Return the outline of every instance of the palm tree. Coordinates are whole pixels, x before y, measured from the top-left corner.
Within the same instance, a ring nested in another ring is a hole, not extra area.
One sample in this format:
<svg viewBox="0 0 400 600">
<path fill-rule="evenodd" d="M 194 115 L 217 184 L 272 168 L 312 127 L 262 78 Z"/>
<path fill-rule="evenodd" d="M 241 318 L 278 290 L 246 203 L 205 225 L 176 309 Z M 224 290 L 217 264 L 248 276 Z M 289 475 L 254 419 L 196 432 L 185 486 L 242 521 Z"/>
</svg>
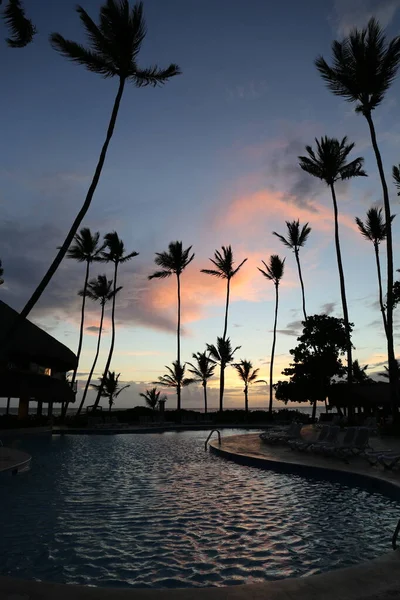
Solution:
<svg viewBox="0 0 400 600">
<path fill-rule="evenodd" d="M 96 24 L 82 7 L 78 5 L 77 10 L 89 42 L 88 47 L 67 39 L 57 33 L 51 35 L 50 40 L 53 48 L 67 58 L 106 78 L 117 77 L 119 84 L 106 136 L 90 186 L 83 204 L 54 260 L 43 278 L 20 314 L 20 317 L 7 333 L 7 341 L 12 336 L 15 330 L 28 315 L 39 299 L 55 273 L 68 250 L 79 227 L 89 208 L 99 181 L 116 122 L 122 96 L 127 82 L 133 83 L 136 87 L 155 86 L 163 84 L 172 77 L 180 73 L 179 67 L 173 63 L 164 70 L 154 65 L 143 69 L 138 66 L 137 60 L 142 43 L 146 35 L 146 27 L 143 15 L 143 6 L 142 1 L 130 8 L 129 0 L 106 0 L 100 10 L 99 25 Z"/>
<path fill-rule="evenodd" d="M 308 222 L 300 228 L 300 223 L 298 219 L 297 221 L 291 221 L 293 222 L 286 221 L 288 232 L 287 238 L 275 232 L 272 233 L 278 237 L 283 244 L 294 252 L 298 269 L 298 273 L 301 286 L 302 296 L 302 303 L 304 319 L 307 320 L 306 307 L 304 285 L 302 277 L 301 264 L 300 266 L 299 252 L 300 248 L 304 246 L 312 229 L 310 228 Z"/>
<path fill-rule="evenodd" d="M 115 231 L 104 235 L 104 248 L 101 252 L 101 262 L 114 262 L 114 292 L 117 286 L 118 270 L 119 265 L 127 262 L 134 257 L 138 256 L 138 252 L 133 251 L 129 254 L 125 254 L 125 249 L 124 242 L 119 237 Z M 112 301 L 112 311 L 111 318 L 112 332 L 110 348 L 104 371 L 104 374 L 107 375 L 111 362 L 113 354 L 115 342 L 115 304 L 116 294 L 114 294 Z M 102 394 L 102 390 L 100 386 L 94 405 L 93 410 L 97 408 Z"/>
<path fill-rule="evenodd" d="M 168 396 L 164 395 L 160 397 L 161 391 L 158 391 L 156 387 L 155 387 L 150 390 L 146 389 L 145 393 L 139 393 L 140 396 L 144 398 L 147 406 L 153 410 L 156 410 L 160 402 L 166 402 Z"/>
<path fill-rule="evenodd" d="M 2 262 L 0 259 L 0 284 L 1 286 L 4 282 L 3 276 L 4 274 L 4 270 L 2 266 Z"/>
<path fill-rule="evenodd" d="M 95 302 L 100 301 L 101 313 L 97 346 L 95 356 L 85 387 L 81 402 L 77 412 L 76 417 L 80 414 L 85 401 L 93 373 L 96 366 L 99 354 L 100 348 L 103 325 L 105 306 L 107 302 L 113 298 L 115 294 L 119 292 L 122 287 L 116 288 L 116 290 L 113 289 L 113 280 L 107 280 L 106 275 L 99 275 L 98 277 L 89 281 L 86 292 L 86 296 Z M 79 295 L 83 295 L 84 291 L 80 290 Z"/>
<path fill-rule="evenodd" d="M 333 57 L 333 65 L 329 66 L 321 55 L 315 62 L 317 68 L 328 87 L 334 94 L 356 104 L 355 112 L 363 114 L 367 120 L 382 187 L 385 215 L 387 243 L 387 308 L 386 312 L 388 357 L 389 369 L 392 374 L 390 381 L 393 416 L 397 417 L 399 393 L 397 382 L 397 367 L 395 359 L 393 332 L 393 251 L 390 200 L 380 150 L 378 146 L 372 112 L 380 105 L 396 76 L 400 61 L 400 36 L 387 43 L 385 34 L 377 20 L 372 17 L 365 28 L 352 30 L 347 38 L 340 42 L 335 40 L 332 45 Z"/>
<path fill-rule="evenodd" d="M 367 212 L 365 224 L 360 218 L 356 217 L 355 219 L 362 236 L 373 243 L 375 254 L 378 279 L 379 293 L 379 301 L 381 310 L 385 333 L 387 336 L 387 322 L 384 302 L 383 301 L 383 297 L 381 273 L 379 254 L 379 244 L 386 239 L 387 231 L 386 224 L 382 216 L 382 208 L 371 207 Z M 393 220 L 394 216 L 390 218 Z"/>
<path fill-rule="evenodd" d="M 20 0 L 6 0 L 6 6 L 3 12 L 3 18 L 10 33 L 10 37 L 6 39 L 8 46 L 14 48 L 20 48 L 24 47 L 30 43 L 36 33 L 36 29 L 31 20 L 27 18 L 24 8 Z M 0 0 L 0 5 L 2 4 L 2 0 Z"/>
<path fill-rule="evenodd" d="M 107 398 L 109 403 L 109 412 L 111 412 L 111 409 L 116 399 L 124 389 L 130 387 L 130 384 L 127 384 L 119 388 L 119 382 L 120 372 L 117 376 L 114 372 L 109 371 L 108 373 L 99 378 L 101 384 L 91 384 L 91 388 L 92 387 L 100 392 L 102 397 Z"/>
<path fill-rule="evenodd" d="M 84 328 L 85 307 L 86 299 L 86 292 L 89 278 L 90 266 L 92 262 L 98 260 L 99 254 L 104 246 L 99 247 L 99 232 L 92 234 L 89 228 L 82 228 L 79 233 L 76 234 L 74 238 L 75 243 L 70 247 L 67 254 L 67 258 L 86 263 L 86 267 L 84 283 L 82 291 L 81 319 L 77 355 L 77 360 L 76 367 L 72 375 L 71 386 L 74 384 L 79 363 L 82 348 Z"/>
<path fill-rule="evenodd" d="M 214 257 L 209 259 L 217 269 L 202 269 L 201 272 L 214 276 L 218 278 L 226 279 L 227 283 L 227 290 L 226 303 L 223 339 L 226 340 L 227 331 L 228 313 L 230 294 L 230 284 L 231 280 L 238 272 L 243 265 L 247 261 L 247 257 L 235 268 L 234 263 L 233 255 L 231 246 L 226 246 L 222 246 L 222 252 L 215 250 Z"/>
<path fill-rule="evenodd" d="M 198 352 L 191 355 L 196 362 L 195 366 L 194 364 L 188 362 L 187 364 L 191 367 L 188 371 L 195 376 L 194 382 L 201 382 L 203 387 L 204 395 L 204 411 L 207 415 L 207 382 L 214 374 L 215 369 L 215 365 L 210 359 L 206 352 Z"/>
<path fill-rule="evenodd" d="M 276 341 L 276 334 L 278 310 L 279 298 L 279 293 L 278 291 L 281 278 L 283 277 L 284 271 L 285 258 L 281 259 L 278 255 L 271 255 L 268 264 L 263 261 L 262 262 L 266 270 L 259 268 L 258 269 L 266 278 L 274 283 L 275 289 L 275 312 L 273 334 L 273 340 L 271 353 L 269 391 L 270 396 L 269 401 L 269 414 L 272 415 L 273 399 L 273 370 Z"/>
<path fill-rule="evenodd" d="M 400 196 L 400 165 L 396 166 L 395 164 L 392 169 L 392 175 L 394 184 L 398 191 L 397 195 Z"/>
<path fill-rule="evenodd" d="M 167 369 L 167 373 L 159 377 L 157 382 L 153 382 L 153 384 L 175 389 L 177 393 L 177 410 L 180 411 L 181 409 L 181 388 L 186 387 L 194 382 L 194 379 L 190 378 L 185 378 L 185 364 L 181 365 L 178 360 L 172 363 L 172 368 L 168 366 L 164 367 Z"/>
<path fill-rule="evenodd" d="M 308 156 L 299 156 L 300 167 L 309 174 L 322 180 L 327 184 L 330 189 L 332 196 L 334 211 L 335 242 L 340 284 L 341 296 L 344 320 L 348 335 L 347 358 L 347 364 L 348 384 L 351 385 L 352 377 L 352 349 L 347 302 L 339 236 L 338 210 L 335 187 L 335 183 L 339 180 L 347 180 L 355 177 L 366 176 L 365 172 L 362 168 L 364 159 L 359 157 L 348 163 L 347 158 L 354 147 L 354 143 L 347 144 L 347 136 L 340 141 L 334 138 L 329 138 L 326 136 L 318 140 L 316 138 L 317 151 L 315 153 L 311 146 L 306 146 Z"/>
<path fill-rule="evenodd" d="M 220 379 L 219 402 L 219 411 L 223 412 L 223 399 L 225 383 L 225 372 L 226 366 L 234 360 L 234 354 L 241 346 L 232 349 L 231 342 L 229 337 L 225 339 L 217 336 L 217 345 L 207 344 L 207 350 L 209 353 L 209 357 L 214 365 L 219 364 L 220 366 Z"/>
<path fill-rule="evenodd" d="M 366 372 L 369 366 L 368 364 L 361 367 L 358 360 L 356 359 L 353 363 L 353 377 L 355 382 L 360 384 L 367 383 L 371 383 L 373 380 L 368 376 Z"/>
<path fill-rule="evenodd" d="M 243 359 L 238 363 L 233 365 L 242 381 L 243 381 L 245 385 L 244 389 L 245 403 L 245 410 L 248 414 L 248 389 L 251 384 L 255 382 L 258 376 L 259 369 L 254 369 L 251 361 Z"/>
<path fill-rule="evenodd" d="M 183 246 L 181 241 L 176 241 L 169 244 L 168 250 L 160 253 L 156 253 L 155 264 L 162 269 L 155 272 L 147 278 L 150 280 L 154 278 L 163 279 L 170 277 L 171 275 L 175 275 L 177 280 L 177 359 L 176 363 L 184 372 L 184 365 L 182 368 L 180 357 L 180 340 L 181 318 L 181 287 L 180 278 L 182 273 L 194 258 L 195 254 L 191 253 L 192 245 L 183 251 Z M 178 410 L 180 410 L 181 404 L 181 386 L 177 386 L 178 406 Z"/>
</svg>

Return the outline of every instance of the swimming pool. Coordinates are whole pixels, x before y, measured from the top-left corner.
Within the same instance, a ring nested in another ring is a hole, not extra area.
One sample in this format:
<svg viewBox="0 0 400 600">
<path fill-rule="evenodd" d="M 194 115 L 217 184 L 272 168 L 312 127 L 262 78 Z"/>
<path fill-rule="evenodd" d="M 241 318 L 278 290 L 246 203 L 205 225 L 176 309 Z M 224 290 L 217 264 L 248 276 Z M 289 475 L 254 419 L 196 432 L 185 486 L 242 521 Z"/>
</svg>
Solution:
<svg viewBox="0 0 400 600">
<path fill-rule="evenodd" d="M 0 480 L 0 574 L 22 578 L 115 587 L 144 587 L 155 588 L 232 585 L 311 574 L 371 559 L 390 549 L 390 538 L 399 516 L 400 502 L 369 491 L 334 482 L 276 473 L 239 465 L 204 451 L 205 431 L 139 435 L 63 436 L 20 439 L 16 446 L 32 454 L 32 470 L 24 475 Z M 238 432 L 225 430 L 224 436 Z"/>
</svg>

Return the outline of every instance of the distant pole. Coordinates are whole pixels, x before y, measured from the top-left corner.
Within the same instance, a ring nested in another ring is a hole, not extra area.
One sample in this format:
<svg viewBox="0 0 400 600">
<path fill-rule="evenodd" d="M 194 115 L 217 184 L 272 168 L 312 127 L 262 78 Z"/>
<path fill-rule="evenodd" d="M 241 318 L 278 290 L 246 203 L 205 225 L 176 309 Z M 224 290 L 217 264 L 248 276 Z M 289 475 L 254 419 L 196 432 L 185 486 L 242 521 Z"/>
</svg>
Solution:
<svg viewBox="0 0 400 600">
<path fill-rule="evenodd" d="M 8 396 L 7 401 L 6 413 L 7 417 L 9 415 L 10 403 L 11 398 L 9 397 Z"/>
</svg>

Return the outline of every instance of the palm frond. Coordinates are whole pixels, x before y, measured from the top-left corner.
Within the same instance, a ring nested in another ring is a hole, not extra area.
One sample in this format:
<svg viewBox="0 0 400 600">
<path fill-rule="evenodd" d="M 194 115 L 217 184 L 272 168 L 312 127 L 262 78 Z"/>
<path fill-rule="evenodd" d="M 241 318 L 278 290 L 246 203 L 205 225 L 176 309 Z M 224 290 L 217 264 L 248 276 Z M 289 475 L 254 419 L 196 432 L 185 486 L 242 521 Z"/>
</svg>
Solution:
<svg viewBox="0 0 400 600">
<path fill-rule="evenodd" d="M 35 27 L 30 19 L 26 17 L 26 13 L 20 0 L 8 0 L 8 1 L 3 13 L 3 18 L 10 32 L 11 36 L 6 39 L 8 46 L 14 48 L 22 48 L 32 42 L 34 36 L 37 32 Z"/>
<path fill-rule="evenodd" d="M 271 255 L 268 264 L 264 261 L 262 262 L 266 270 L 259 268 L 258 269 L 267 279 L 273 281 L 276 286 L 278 285 L 284 273 L 285 258 L 281 259 L 278 255 Z"/>
<path fill-rule="evenodd" d="M 114 65 L 109 61 L 105 60 L 95 52 L 86 49 L 83 45 L 66 39 L 58 33 L 53 33 L 50 37 L 51 46 L 63 56 L 74 62 L 85 66 L 88 70 L 99 74 L 106 78 L 112 77 L 118 74 L 115 69 Z"/>
<path fill-rule="evenodd" d="M 162 279 L 170 277 L 173 273 L 172 271 L 157 271 L 150 275 L 148 277 L 149 280 L 156 278 Z"/>
<path fill-rule="evenodd" d="M 398 194 L 396 195 L 400 196 L 400 165 L 396 166 L 393 166 L 392 173 L 394 183 L 398 191 Z"/>
<path fill-rule="evenodd" d="M 154 87 L 165 84 L 171 77 L 181 74 L 181 71 L 178 65 L 174 64 L 170 64 L 165 70 L 155 65 L 145 69 L 138 69 L 128 78 L 134 83 L 136 87 L 143 87 L 150 86 Z"/>
</svg>

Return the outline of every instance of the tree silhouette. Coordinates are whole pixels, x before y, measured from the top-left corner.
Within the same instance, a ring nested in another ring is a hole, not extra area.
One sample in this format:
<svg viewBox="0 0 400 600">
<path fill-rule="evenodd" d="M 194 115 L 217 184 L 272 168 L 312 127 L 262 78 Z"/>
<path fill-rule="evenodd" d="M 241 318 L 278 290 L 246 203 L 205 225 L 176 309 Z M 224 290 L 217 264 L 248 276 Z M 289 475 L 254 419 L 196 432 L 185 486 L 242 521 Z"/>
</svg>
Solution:
<svg viewBox="0 0 400 600">
<path fill-rule="evenodd" d="M 395 164 L 392 169 L 392 175 L 394 184 L 398 191 L 397 195 L 400 196 L 400 165 L 396 166 Z"/>
<path fill-rule="evenodd" d="M 347 144 L 347 136 L 340 141 L 334 138 L 329 138 L 326 136 L 319 140 L 315 139 L 317 148 L 315 153 L 311 146 L 306 146 L 308 156 L 299 156 L 300 167 L 309 174 L 324 181 L 329 187 L 331 192 L 334 210 L 335 243 L 339 275 L 341 296 L 344 320 L 347 325 L 349 334 L 347 353 L 347 360 L 348 366 L 347 370 L 348 380 L 348 384 L 351 385 L 352 377 L 352 347 L 350 337 L 349 319 L 345 283 L 341 253 L 339 233 L 338 210 L 335 187 L 335 183 L 339 180 L 346 180 L 361 176 L 366 176 L 365 172 L 362 168 L 364 159 L 359 157 L 347 163 L 347 158 L 354 147 L 354 143 Z"/>
<path fill-rule="evenodd" d="M 386 239 L 387 231 L 386 224 L 382 216 L 382 209 L 380 208 L 373 207 L 368 210 L 365 222 L 363 222 L 360 218 L 356 217 L 355 220 L 362 236 L 373 243 L 375 254 L 378 279 L 379 295 L 379 301 L 386 337 L 387 335 L 387 322 L 383 297 L 381 273 L 379 253 L 379 244 Z M 394 215 L 391 218 L 393 221 Z"/>
<path fill-rule="evenodd" d="M 236 370 L 240 378 L 245 385 L 244 389 L 245 403 L 245 410 L 248 414 L 248 390 L 249 386 L 257 380 L 259 369 L 254 369 L 252 362 L 245 359 L 243 359 L 238 363 L 234 364 L 233 366 Z"/>
<path fill-rule="evenodd" d="M 293 222 L 286 221 L 288 233 L 287 238 L 275 232 L 272 233 L 278 237 L 283 244 L 294 252 L 298 269 L 298 273 L 301 286 L 302 296 L 302 303 L 304 319 L 307 320 L 306 307 L 305 294 L 299 255 L 300 248 L 304 246 L 311 232 L 311 228 L 308 223 L 300 227 L 300 223 L 298 219 L 297 221 L 291 221 Z"/>
<path fill-rule="evenodd" d="M 204 394 L 204 411 L 207 415 L 207 384 L 208 380 L 214 375 L 215 368 L 215 364 L 210 359 L 206 352 L 198 352 L 192 354 L 193 359 L 197 362 L 194 366 L 191 362 L 186 363 L 192 368 L 187 369 L 194 377 L 194 381 L 202 383 Z"/>
<path fill-rule="evenodd" d="M 174 361 L 172 364 L 172 368 L 166 365 L 167 373 L 159 377 L 157 382 L 153 382 L 153 384 L 175 389 L 177 394 L 177 410 L 180 411 L 181 409 L 181 391 L 182 387 L 186 387 L 194 382 L 194 379 L 185 377 L 185 364 L 181 365 L 179 361 Z"/>
<path fill-rule="evenodd" d="M 181 318 L 181 285 L 180 278 L 183 271 L 190 263 L 194 259 L 195 253 L 190 254 L 192 246 L 183 251 L 182 241 L 170 242 L 167 252 L 156 253 L 155 264 L 162 269 L 155 272 L 147 278 L 150 280 L 154 278 L 163 279 L 170 277 L 171 275 L 175 275 L 177 279 L 177 354 L 177 363 L 182 368 L 181 363 L 180 340 Z M 177 386 L 178 411 L 181 407 L 181 386 Z"/>
<path fill-rule="evenodd" d="M 364 29 L 353 29 L 343 41 L 334 41 L 332 45 L 333 63 L 330 67 L 321 55 L 315 62 L 317 68 L 328 87 L 334 94 L 342 97 L 348 101 L 356 104 L 355 111 L 364 115 L 368 123 L 372 143 L 382 187 L 385 215 L 387 242 L 387 311 L 386 309 L 388 358 L 389 363 L 392 407 L 393 414 L 397 419 L 399 394 L 397 379 L 397 365 L 395 359 L 393 336 L 393 248 L 389 194 L 382 159 L 377 140 L 375 127 L 371 113 L 380 105 L 396 76 L 400 62 L 400 37 L 396 37 L 388 43 L 384 32 L 376 19 L 371 18 Z"/>
<path fill-rule="evenodd" d="M 1 286 L 4 282 L 3 276 L 4 274 L 4 270 L 2 266 L 2 262 L 0 259 L 0 284 Z"/>
<path fill-rule="evenodd" d="M 113 298 L 115 294 L 119 292 L 122 287 L 120 287 L 115 290 L 113 288 L 113 280 L 107 280 L 106 275 L 100 275 L 96 278 L 91 280 L 87 285 L 86 296 L 95 302 L 100 302 L 101 309 L 101 313 L 98 337 L 96 351 L 92 366 L 87 380 L 82 398 L 77 412 L 76 417 L 80 415 L 85 401 L 93 373 L 96 366 L 99 354 L 102 334 L 104 316 L 105 306 L 107 302 Z M 84 291 L 80 290 L 79 295 L 83 295 Z"/>
<path fill-rule="evenodd" d="M 120 394 L 124 390 L 130 386 L 130 384 L 127 384 L 121 387 L 119 386 L 119 382 L 120 372 L 117 376 L 114 371 L 109 371 L 108 373 L 103 375 L 100 379 L 100 384 L 91 384 L 91 386 L 99 392 L 102 395 L 100 396 L 108 399 L 109 407 L 109 413 L 115 401 L 115 400 Z"/>
<path fill-rule="evenodd" d="M 353 376 L 355 383 L 362 384 L 372 383 L 374 381 L 367 375 L 366 371 L 367 371 L 369 366 L 368 364 L 361 367 L 358 360 L 357 359 L 353 361 Z"/>
<path fill-rule="evenodd" d="M 124 243 L 115 231 L 104 235 L 104 248 L 101 252 L 101 261 L 106 263 L 111 262 L 114 264 L 114 293 L 117 286 L 118 271 L 119 265 L 127 262 L 140 253 L 134 251 L 126 255 Z M 111 316 L 112 332 L 110 348 L 104 371 L 104 374 L 107 375 L 111 362 L 113 354 L 115 342 L 115 304 L 116 296 L 115 292 L 112 301 L 112 312 Z M 100 387 L 94 404 L 93 411 L 98 407 L 102 392 L 101 385 Z M 106 378 L 101 381 L 106 381 Z"/>
<path fill-rule="evenodd" d="M 219 411 L 223 412 L 223 401 L 225 382 L 225 372 L 226 366 L 234 360 L 234 354 L 241 346 L 232 349 L 231 342 L 229 337 L 225 339 L 217 336 L 217 345 L 207 344 L 207 350 L 209 353 L 209 357 L 213 364 L 220 364 L 220 379 L 219 402 Z"/>
<path fill-rule="evenodd" d="M 30 43 L 36 33 L 36 29 L 31 20 L 26 15 L 22 2 L 19 0 L 6 0 L 6 4 L 3 13 L 3 18 L 9 31 L 10 35 L 6 40 L 9 47 L 14 48 L 20 48 L 24 47 Z M 0 0 L 0 5 L 2 5 L 2 0 Z"/>
<path fill-rule="evenodd" d="M 81 263 L 85 261 L 86 265 L 84 284 L 81 295 L 82 296 L 81 315 L 76 367 L 73 373 L 71 383 L 72 387 L 76 379 L 76 374 L 78 369 L 82 347 L 84 330 L 85 307 L 86 301 L 86 294 L 89 277 L 90 267 L 91 263 L 98 260 L 103 246 L 99 246 L 99 232 L 92 234 L 89 228 L 83 228 L 74 236 L 74 244 L 68 249 L 67 257 Z"/>
<path fill-rule="evenodd" d="M 230 284 L 231 280 L 238 272 L 243 265 L 247 261 L 246 257 L 236 268 L 235 265 L 232 249 L 230 245 L 226 247 L 222 245 L 222 252 L 215 250 L 214 257 L 209 259 L 217 269 L 202 269 L 201 272 L 220 278 L 227 280 L 227 289 L 226 304 L 224 326 L 223 339 L 226 339 L 227 332 L 228 312 L 230 296 Z"/>
<path fill-rule="evenodd" d="M 168 396 L 164 395 L 160 397 L 161 391 L 158 391 L 156 387 L 155 387 L 150 390 L 146 389 L 145 393 L 139 393 L 139 397 L 140 396 L 144 398 L 147 406 L 153 410 L 154 410 L 158 407 L 160 402 L 164 402 L 167 401 L 167 397 Z"/>
<path fill-rule="evenodd" d="M 19 317 L 6 333 L 5 338 L 8 342 L 21 323 L 28 315 L 39 299 L 54 275 L 67 252 L 79 227 L 89 208 L 99 181 L 105 160 L 109 144 L 113 134 L 122 96 L 127 82 L 133 83 L 136 87 L 153 86 L 164 84 L 170 78 L 180 73 L 179 66 L 172 64 L 164 70 L 155 65 L 143 69 L 138 66 L 137 59 L 146 34 L 146 27 L 143 15 L 143 5 L 140 1 L 131 9 L 128 0 L 106 0 L 100 9 L 99 25 L 96 24 L 82 7 L 78 5 L 77 10 L 89 42 L 88 47 L 66 39 L 58 33 L 51 34 L 50 40 L 54 49 L 67 58 L 106 78 L 117 77 L 119 84 L 106 136 L 90 186 L 83 204 L 54 260 L 42 280 L 21 312 Z"/>
<path fill-rule="evenodd" d="M 284 273 L 284 268 L 285 258 L 281 259 L 278 255 L 271 255 L 268 264 L 263 261 L 262 262 L 266 270 L 259 268 L 258 269 L 266 278 L 274 283 L 275 289 L 275 312 L 273 334 L 273 340 L 271 354 L 269 391 L 270 395 L 269 402 L 269 414 L 272 415 L 273 399 L 273 370 L 275 351 L 277 322 L 279 298 L 279 285 Z"/>
</svg>

